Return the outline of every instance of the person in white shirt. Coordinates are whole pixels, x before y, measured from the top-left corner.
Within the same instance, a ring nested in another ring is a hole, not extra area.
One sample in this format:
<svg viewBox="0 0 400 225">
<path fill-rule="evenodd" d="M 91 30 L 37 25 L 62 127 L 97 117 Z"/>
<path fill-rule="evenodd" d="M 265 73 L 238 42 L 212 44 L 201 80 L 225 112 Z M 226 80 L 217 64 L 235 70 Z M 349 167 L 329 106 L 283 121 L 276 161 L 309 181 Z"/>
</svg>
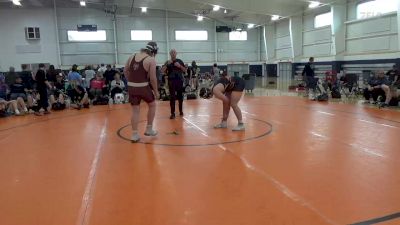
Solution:
<svg viewBox="0 0 400 225">
<path fill-rule="evenodd" d="M 111 96 L 113 100 L 115 95 L 115 94 L 119 93 L 123 93 L 124 89 L 125 89 L 125 85 L 123 81 L 122 82 L 121 77 L 119 73 L 116 73 L 114 77 L 114 79 L 111 83 Z"/>
<path fill-rule="evenodd" d="M 102 63 L 100 69 L 99 67 L 98 72 L 101 72 L 103 75 L 107 69 L 105 65 L 105 64 Z"/>
</svg>

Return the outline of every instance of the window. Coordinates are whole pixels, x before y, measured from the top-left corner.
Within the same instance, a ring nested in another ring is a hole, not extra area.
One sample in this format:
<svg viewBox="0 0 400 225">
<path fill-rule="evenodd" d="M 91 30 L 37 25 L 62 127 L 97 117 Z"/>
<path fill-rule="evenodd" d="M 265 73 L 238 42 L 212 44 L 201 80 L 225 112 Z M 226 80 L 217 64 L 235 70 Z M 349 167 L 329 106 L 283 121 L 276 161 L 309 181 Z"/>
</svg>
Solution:
<svg viewBox="0 0 400 225">
<path fill-rule="evenodd" d="M 357 19 L 363 19 L 371 17 L 378 16 L 382 14 L 393 12 L 397 11 L 397 1 L 393 0 L 375 0 L 366 2 L 357 5 Z"/>
<path fill-rule="evenodd" d="M 79 32 L 75 30 L 68 30 L 67 33 L 68 37 L 68 41 L 106 41 L 106 31 L 104 30 L 98 30 L 93 32 L 81 31 Z"/>
<path fill-rule="evenodd" d="M 131 40 L 138 41 L 148 41 L 152 40 L 152 30 L 131 30 Z"/>
<path fill-rule="evenodd" d="M 175 39 L 178 40 L 184 40 L 182 41 L 190 40 L 194 40 L 198 41 L 203 40 L 208 40 L 208 32 L 206 31 L 181 31 L 177 30 L 176 32 L 175 30 Z"/>
<path fill-rule="evenodd" d="M 247 31 L 233 31 L 229 33 L 229 40 L 234 41 L 246 41 L 247 39 Z"/>
<path fill-rule="evenodd" d="M 314 27 L 317 28 L 323 27 L 327 26 L 332 25 L 332 20 L 333 20 L 331 11 L 328 13 L 321 14 L 316 16 L 314 22 Z"/>
</svg>

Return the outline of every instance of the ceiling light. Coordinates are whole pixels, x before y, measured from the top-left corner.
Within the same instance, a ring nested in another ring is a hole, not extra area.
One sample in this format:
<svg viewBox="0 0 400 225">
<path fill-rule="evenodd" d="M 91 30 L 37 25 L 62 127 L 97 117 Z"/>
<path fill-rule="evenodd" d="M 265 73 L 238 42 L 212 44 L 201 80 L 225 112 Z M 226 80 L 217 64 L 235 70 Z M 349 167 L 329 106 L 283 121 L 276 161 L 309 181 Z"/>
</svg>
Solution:
<svg viewBox="0 0 400 225">
<path fill-rule="evenodd" d="M 310 1 L 310 3 L 308 7 L 311 8 L 316 8 L 320 6 L 322 4 L 320 2 L 316 1 Z"/>
<path fill-rule="evenodd" d="M 12 0 L 13 4 L 19 6 L 21 6 L 20 0 Z"/>
<path fill-rule="evenodd" d="M 255 24 L 248 24 L 248 27 L 249 29 L 254 28 Z"/>
<path fill-rule="evenodd" d="M 242 28 L 236 28 L 236 31 L 242 31 Z"/>
<path fill-rule="evenodd" d="M 141 7 L 141 11 L 142 13 L 146 13 L 147 11 L 147 7 Z"/>
<path fill-rule="evenodd" d="M 219 11 L 220 10 L 220 6 L 218 5 L 214 5 L 213 7 L 213 11 Z"/>
<path fill-rule="evenodd" d="M 279 20 L 280 16 L 278 15 L 273 15 L 271 18 L 271 20 L 275 21 L 278 20 Z"/>
<path fill-rule="evenodd" d="M 80 1 L 80 6 L 84 7 L 85 5 L 86 7 L 86 2 L 84 1 Z"/>
<path fill-rule="evenodd" d="M 226 10 L 225 8 L 224 13 L 227 14 L 227 9 Z"/>
<path fill-rule="evenodd" d="M 204 17 L 200 15 L 197 16 L 197 21 L 203 21 Z"/>
</svg>

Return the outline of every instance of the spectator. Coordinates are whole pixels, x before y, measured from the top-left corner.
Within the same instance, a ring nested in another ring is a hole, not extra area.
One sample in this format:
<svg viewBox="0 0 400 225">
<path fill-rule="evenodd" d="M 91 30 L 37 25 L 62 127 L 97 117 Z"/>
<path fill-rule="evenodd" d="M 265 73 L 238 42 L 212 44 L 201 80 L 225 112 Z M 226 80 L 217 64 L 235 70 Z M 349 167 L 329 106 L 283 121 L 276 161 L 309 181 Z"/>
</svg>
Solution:
<svg viewBox="0 0 400 225">
<path fill-rule="evenodd" d="M 124 89 L 125 89 L 125 85 L 123 81 L 122 81 L 119 73 L 116 73 L 114 77 L 114 79 L 111 83 L 111 98 L 114 99 L 115 94 L 119 93 L 123 93 Z"/>
<path fill-rule="evenodd" d="M 53 110 L 62 110 L 66 108 L 65 100 L 64 95 L 64 87 L 65 87 L 63 79 L 62 79 L 63 77 L 59 75 L 57 75 L 56 81 L 54 84 L 54 89 L 52 95 L 50 95 L 50 103 L 52 107 Z"/>
<path fill-rule="evenodd" d="M 0 117 L 5 117 L 10 115 L 13 113 L 17 114 L 15 115 L 20 115 L 20 110 L 19 112 L 17 101 L 15 100 L 10 101 L 6 101 L 5 99 L 0 97 Z"/>
<path fill-rule="evenodd" d="M 96 78 L 91 81 L 90 86 L 90 93 L 94 98 L 96 100 L 101 96 L 103 95 L 103 91 L 105 87 L 106 88 L 105 82 L 101 75 L 102 74 L 98 72 L 96 75 Z"/>
<path fill-rule="evenodd" d="M 6 79 L 5 81 L 7 85 L 9 85 L 13 84 L 18 74 L 15 72 L 15 68 L 14 67 L 10 67 L 9 70 L 8 74 L 6 75 Z"/>
<path fill-rule="evenodd" d="M 87 84 L 91 84 L 90 83 L 93 78 L 95 78 L 96 73 L 93 69 L 93 66 L 91 65 L 89 65 L 85 71 L 84 73 L 85 75 L 85 79 Z"/>
<path fill-rule="evenodd" d="M 112 80 L 113 80 L 116 73 L 116 71 L 111 68 L 111 65 L 107 65 L 107 68 L 103 75 L 104 75 L 105 80 L 107 85 L 110 85 Z"/>
<path fill-rule="evenodd" d="M 27 101 L 27 94 L 26 96 L 27 89 L 23 83 L 21 77 L 17 76 L 15 82 L 15 83 L 10 86 L 10 99 L 13 100 L 18 100 L 16 99 L 20 97 L 25 101 Z"/>
<path fill-rule="evenodd" d="M 34 82 L 32 72 L 28 70 L 28 66 L 26 64 L 22 64 L 21 66 L 22 72 L 20 74 L 21 80 L 22 78 L 23 83 L 28 90 L 29 91 L 33 90 L 34 88 Z"/>
<path fill-rule="evenodd" d="M 84 108 L 89 108 L 89 101 L 88 94 L 86 93 L 84 88 L 80 85 L 76 84 L 72 84 L 72 88 L 73 88 L 71 92 L 71 107 L 72 107 L 79 110 L 83 107 Z"/>
<path fill-rule="evenodd" d="M 40 97 L 39 98 L 37 110 L 36 109 L 35 115 L 41 116 L 44 115 L 40 112 L 40 108 L 44 110 L 44 114 L 45 114 L 51 113 L 48 110 L 48 95 L 47 88 L 52 89 L 52 88 L 49 82 L 47 81 L 44 69 L 45 65 L 41 63 L 40 65 L 39 63 L 39 68 L 36 74 L 35 79 L 37 83 L 37 87 L 36 88 L 38 93 Z"/>
<path fill-rule="evenodd" d="M 219 79 L 220 75 L 220 69 L 218 67 L 217 63 L 214 63 L 212 70 L 212 80 L 217 81 Z"/>
<path fill-rule="evenodd" d="M 393 68 L 386 73 L 386 76 L 387 74 L 389 80 L 392 85 L 398 81 L 400 77 L 399 69 L 398 71 L 397 66 L 398 65 L 393 65 Z"/>
<path fill-rule="evenodd" d="M 384 100 L 386 96 L 391 94 L 390 93 L 389 82 L 385 76 L 384 70 L 380 70 L 371 77 L 369 81 L 368 82 L 368 86 L 364 91 L 364 95 L 365 99 L 371 103 L 373 103 L 377 102 L 379 96 L 382 96 Z"/>
<path fill-rule="evenodd" d="M 316 80 L 315 75 L 314 68 L 315 70 L 314 63 L 314 57 L 310 57 L 309 60 L 309 61 L 305 66 L 303 70 L 302 75 L 303 76 L 306 83 L 306 86 L 309 93 L 310 95 L 310 90 L 311 90 L 313 95 L 315 95 L 315 91 L 317 84 L 317 78 Z"/>
<path fill-rule="evenodd" d="M 60 72 L 55 69 L 54 65 L 50 65 L 48 70 L 47 71 L 46 76 L 48 81 L 52 83 L 56 82 L 56 78 L 59 73 Z"/>
<path fill-rule="evenodd" d="M 106 68 L 104 63 L 102 63 L 100 69 L 99 67 L 98 72 L 101 72 L 103 75 L 107 69 L 108 68 Z"/>
<path fill-rule="evenodd" d="M 82 77 L 78 72 L 78 67 L 75 63 L 72 67 L 72 68 L 68 75 L 68 81 L 71 82 L 73 81 L 74 82 L 78 84 L 78 85 L 82 85 Z"/>
<path fill-rule="evenodd" d="M 7 99 L 7 95 L 9 91 L 8 85 L 7 85 L 5 81 L 5 77 L 4 75 L 0 73 L 0 98 L 5 99 Z"/>
</svg>

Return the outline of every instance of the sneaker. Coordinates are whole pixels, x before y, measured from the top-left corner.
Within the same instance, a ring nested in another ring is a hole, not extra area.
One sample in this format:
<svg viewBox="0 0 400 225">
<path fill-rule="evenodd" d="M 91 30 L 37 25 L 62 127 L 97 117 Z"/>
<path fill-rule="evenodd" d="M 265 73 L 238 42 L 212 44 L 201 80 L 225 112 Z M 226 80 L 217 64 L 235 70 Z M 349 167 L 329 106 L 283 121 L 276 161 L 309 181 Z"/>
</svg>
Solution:
<svg viewBox="0 0 400 225">
<path fill-rule="evenodd" d="M 389 107 L 389 105 L 385 103 L 380 103 L 379 106 L 379 108 L 384 108 Z"/>
<path fill-rule="evenodd" d="M 221 123 L 214 126 L 215 129 L 220 129 L 227 128 L 227 123 L 225 122 L 221 122 Z"/>
<path fill-rule="evenodd" d="M 176 119 L 175 114 L 172 114 L 170 117 L 170 119 L 175 119 L 175 117 Z"/>
<path fill-rule="evenodd" d="M 140 137 L 139 134 L 136 133 L 132 135 L 131 140 L 132 143 L 136 143 L 140 141 Z"/>
<path fill-rule="evenodd" d="M 180 112 L 180 116 L 183 117 L 184 115 L 184 113 L 182 112 Z"/>
<path fill-rule="evenodd" d="M 143 134 L 146 136 L 155 136 L 159 133 L 157 131 L 153 130 L 148 130 Z"/>
<path fill-rule="evenodd" d="M 234 129 L 233 127 L 232 131 L 244 131 L 245 129 L 245 127 L 243 123 L 242 123 L 240 124 L 238 124 Z"/>
</svg>

